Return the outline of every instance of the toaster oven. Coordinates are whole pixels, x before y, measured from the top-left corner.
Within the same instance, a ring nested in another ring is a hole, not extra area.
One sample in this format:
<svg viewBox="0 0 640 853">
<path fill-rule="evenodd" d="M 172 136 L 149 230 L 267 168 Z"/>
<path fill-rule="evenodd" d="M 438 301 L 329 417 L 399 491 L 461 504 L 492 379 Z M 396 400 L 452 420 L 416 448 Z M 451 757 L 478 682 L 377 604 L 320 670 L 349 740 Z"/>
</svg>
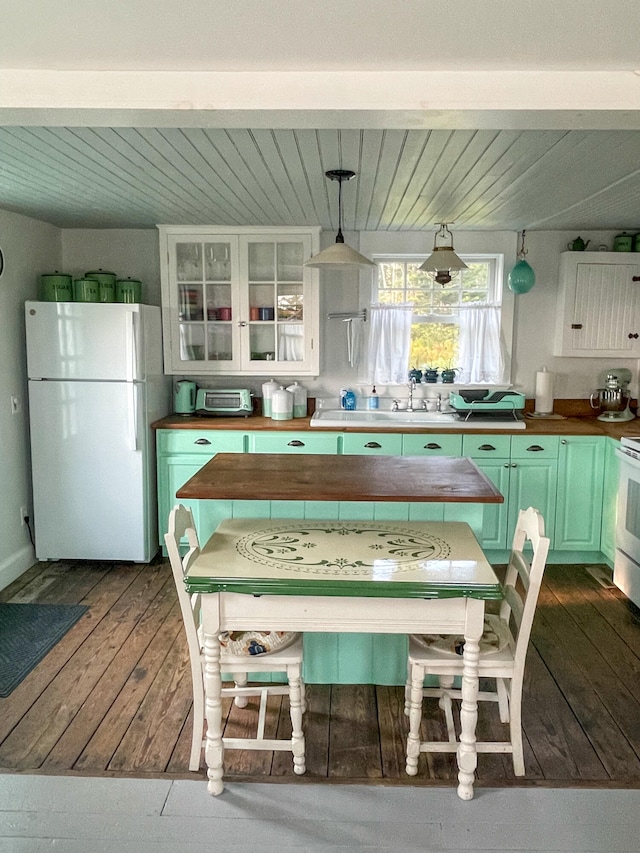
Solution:
<svg viewBox="0 0 640 853">
<path fill-rule="evenodd" d="M 214 389 L 202 389 L 197 390 L 195 414 L 210 416 L 250 416 L 253 411 L 253 393 L 248 389 Z"/>
</svg>

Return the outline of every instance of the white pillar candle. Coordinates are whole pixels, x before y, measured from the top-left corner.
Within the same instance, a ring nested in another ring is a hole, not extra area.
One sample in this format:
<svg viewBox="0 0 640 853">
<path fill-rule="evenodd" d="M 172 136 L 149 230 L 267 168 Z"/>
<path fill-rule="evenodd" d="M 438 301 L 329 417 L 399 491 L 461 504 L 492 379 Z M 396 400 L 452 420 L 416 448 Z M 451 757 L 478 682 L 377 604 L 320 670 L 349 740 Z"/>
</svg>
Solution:
<svg viewBox="0 0 640 853">
<path fill-rule="evenodd" d="M 550 414 L 553 412 L 554 400 L 554 392 L 553 388 L 554 382 L 554 374 L 547 371 L 546 367 L 536 373 L 535 394 L 535 413 L 540 414 Z"/>
</svg>

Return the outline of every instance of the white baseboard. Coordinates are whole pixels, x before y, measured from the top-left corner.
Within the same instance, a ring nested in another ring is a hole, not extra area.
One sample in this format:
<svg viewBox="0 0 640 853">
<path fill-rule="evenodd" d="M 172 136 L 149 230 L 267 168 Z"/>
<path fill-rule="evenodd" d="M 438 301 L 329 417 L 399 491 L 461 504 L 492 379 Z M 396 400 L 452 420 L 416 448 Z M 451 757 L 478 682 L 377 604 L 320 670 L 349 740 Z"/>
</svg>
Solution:
<svg viewBox="0 0 640 853">
<path fill-rule="evenodd" d="M 27 545 L 0 563 L 0 590 L 5 588 L 36 563 L 34 550 L 31 545 Z"/>
</svg>

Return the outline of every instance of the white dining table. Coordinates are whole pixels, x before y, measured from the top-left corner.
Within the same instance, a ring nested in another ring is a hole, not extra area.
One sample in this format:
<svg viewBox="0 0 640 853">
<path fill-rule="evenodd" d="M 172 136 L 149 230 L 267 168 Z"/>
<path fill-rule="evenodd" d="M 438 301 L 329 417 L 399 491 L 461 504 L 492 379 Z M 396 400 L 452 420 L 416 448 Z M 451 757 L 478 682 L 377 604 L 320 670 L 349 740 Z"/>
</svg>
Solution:
<svg viewBox="0 0 640 853">
<path fill-rule="evenodd" d="M 219 632 L 255 629 L 308 632 L 367 632 L 383 634 L 435 633 L 464 636 L 460 745 L 457 751 L 459 797 L 471 800 L 477 759 L 475 732 L 477 717 L 479 641 L 483 631 L 484 601 L 501 598 L 501 586 L 468 524 L 461 522 L 410 522 L 256 519 L 232 519 L 223 521 L 194 562 L 186 579 L 188 591 L 201 593 L 205 667 L 206 758 L 209 792 L 216 796 L 224 790 L 220 653 Z M 293 745 L 294 752 L 304 748 L 303 741 Z"/>
</svg>

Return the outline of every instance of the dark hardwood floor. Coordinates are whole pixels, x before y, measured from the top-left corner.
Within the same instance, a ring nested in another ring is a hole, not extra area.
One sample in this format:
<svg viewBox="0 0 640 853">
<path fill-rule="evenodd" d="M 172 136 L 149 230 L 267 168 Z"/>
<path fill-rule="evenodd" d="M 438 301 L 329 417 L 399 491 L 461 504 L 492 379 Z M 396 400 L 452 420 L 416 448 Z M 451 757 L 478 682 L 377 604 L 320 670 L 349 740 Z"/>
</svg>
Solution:
<svg viewBox="0 0 640 853">
<path fill-rule="evenodd" d="M 39 563 L 0 594 L 0 601 L 88 604 L 88 612 L 0 706 L 0 772 L 18 772 L 184 778 L 204 777 L 189 772 L 191 683 L 181 619 L 168 563 L 158 560 L 150 566 L 80 562 Z M 526 778 L 514 779 L 509 756 L 480 755 L 477 783 L 484 786 L 526 784 L 640 787 L 640 612 L 615 589 L 602 585 L 584 566 L 548 566 L 528 654 L 524 707 Z M 449 755 L 421 755 L 420 776 L 409 779 L 404 772 L 406 726 L 402 688 L 361 685 L 309 685 L 306 717 L 307 775 L 296 780 L 341 782 L 366 781 L 414 785 L 455 784 L 455 759 Z M 290 754 L 229 750 L 226 754 L 227 779 L 292 780 Z M 239 736 L 255 713 L 225 703 L 227 734 Z M 289 725 L 286 699 L 275 699 L 269 710 L 268 731 L 284 733 Z M 494 705 L 480 712 L 478 736 L 484 738 L 503 730 Z M 444 736 L 436 701 L 425 705 L 424 728 L 430 739 Z"/>
</svg>

